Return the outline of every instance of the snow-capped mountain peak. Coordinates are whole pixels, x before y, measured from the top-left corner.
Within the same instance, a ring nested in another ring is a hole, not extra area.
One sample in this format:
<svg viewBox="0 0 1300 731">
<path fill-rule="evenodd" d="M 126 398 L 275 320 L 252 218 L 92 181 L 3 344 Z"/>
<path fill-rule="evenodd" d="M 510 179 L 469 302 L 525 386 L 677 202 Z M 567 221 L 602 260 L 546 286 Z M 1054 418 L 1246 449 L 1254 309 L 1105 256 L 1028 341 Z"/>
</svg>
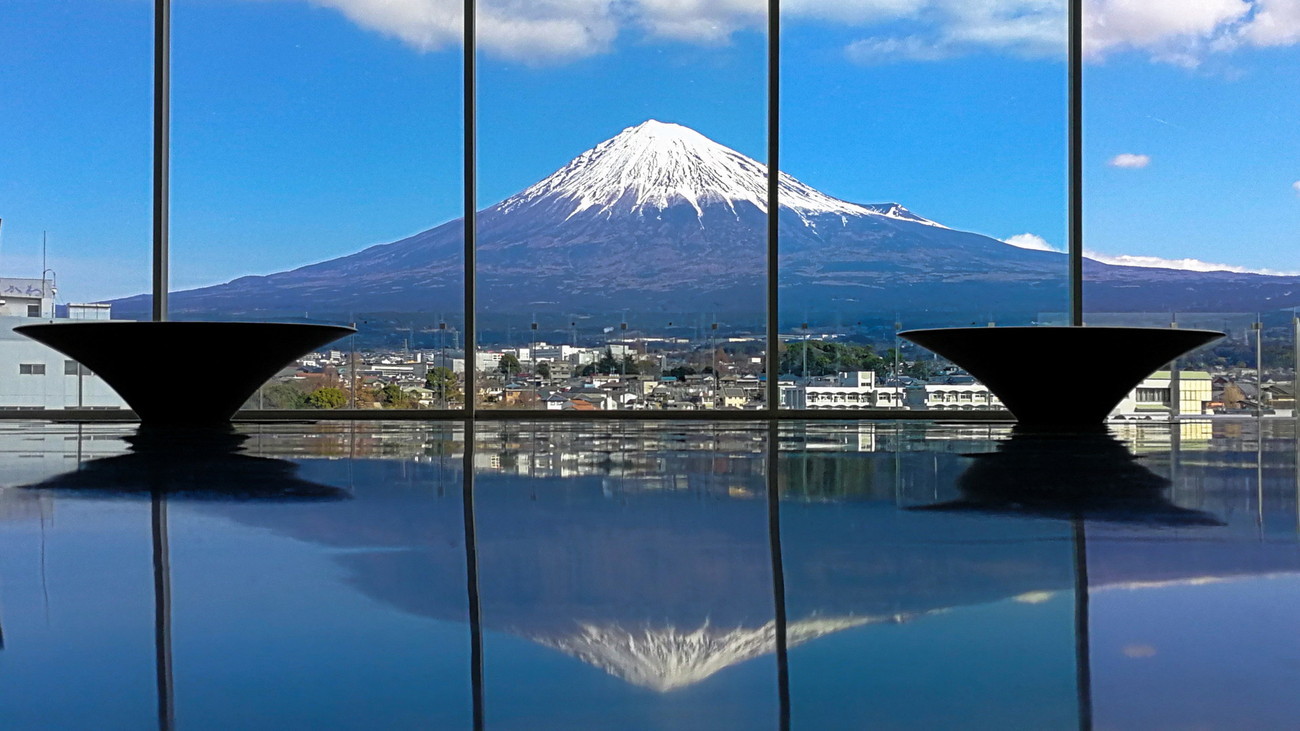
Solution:
<svg viewBox="0 0 1300 731">
<path fill-rule="evenodd" d="M 645 215 L 686 202 L 702 217 L 706 206 L 722 203 L 734 213 L 745 203 L 767 212 L 767 168 L 762 163 L 720 144 L 685 126 L 652 120 L 627 129 L 581 154 L 555 173 L 500 204 L 499 211 L 508 212 L 543 202 L 562 206 L 569 217 L 591 210 L 608 215 L 631 212 Z M 833 214 L 844 216 L 877 216 L 933 224 L 897 206 L 867 206 L 840 200 L 824 194 L 784 173 L 780 175 L 779 199 L 781 206 L 802 216 Z"/>
</svg>

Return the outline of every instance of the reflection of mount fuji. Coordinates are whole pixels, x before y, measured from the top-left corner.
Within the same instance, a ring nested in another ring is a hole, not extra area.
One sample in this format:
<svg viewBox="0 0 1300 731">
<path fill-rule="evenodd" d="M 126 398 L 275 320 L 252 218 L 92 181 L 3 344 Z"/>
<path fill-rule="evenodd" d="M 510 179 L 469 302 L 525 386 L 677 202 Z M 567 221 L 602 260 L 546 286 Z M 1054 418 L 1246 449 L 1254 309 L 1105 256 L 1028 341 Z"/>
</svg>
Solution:
<svg viewBox="0 0 1300 731">
<path fill-rule="evenodd" d="M 475 486 L 482 625 L 487 632 L 485 663 L 494 662 L 493 633 L 513 635 L 560 652 L 634 685 L 663 692 L 683 688 L 774 652 L 774 605 L 766 511 L 760 469 L 726 477 L 737 490 L 715 490 L 720 474 L 681 473 L 676 490 L 619 489 L 616 482 L 595 476 L 533 478 L 480 473 Z M 782 535 L 791 647 L 855 628 L 918 620 L 951 609 L 1018 598 L 1028 601 L 1073 589 L 1073 551 L 1069 524 L 1057 520 L 900 510 L 891 500 L 865 498 L 782 501 Z M 207 504 L 202 509 L 339 550 L 331 558 L 345 570 L 346 581 L 366 596 L 414 615 L 452 622 L 467 621 L 459 473 L 438 473 L 433 467 L 384 461 L 307 462 L 303 475 L 330 482 L 328 470 L 352 469 L 353 501 L 309 503 L 274 512 Z M 1197 527 L 1194 538 L 1140 544 L 1095 542 L 1089 548 L 1093 585 L 1133 585 L 1300 570 L 1293 542 L 1203 540 L 1219 527 Z M 874 469 L 854 470 L 854 479 L 886 481 L 897 454 L 841 455 L 821 453 L 782 463 L 782 484 L 790 484 L 792 467 L 808 474 L 849 474 L 832 466 L 850 459 L 878 462 Z M 952 454 L 916 453 L 910 474 L 944 474 L 943 494 L 971 460 Z M 866 494 L 891 492 L 869 485 Z"/>
<path fill-rule="evenodd" d="M 665 692 L 697 683 L 728 667 L 774 652 L 776 648 L 776 625 L 774 621 L 759 627 L 718 628 L 708 623 L 692 630 L 685 630 L 672 626 L 647 626 L 631 629 L 615 624 L 602 625 L 581 624 L 575 633 L 568 635 L 530 637 L 535 641 L 586 662 L 634 685 Z M 787 625 L 787 646 L 793 647 L 838 631 L 878 621 L 904 621 L 905 617 L 897 615 L 887 618 L 810 618 Z"/>
<path fill-rule="evenodd" d="M 487 314 L 514 313 L 523 305 L 538 313 L 660 312 L 762 313 L 765 299 L 766 166 L 683 126 L 649 120 L 593 147 L 547 178 L 478 214 L 476 255 L 479 309 Z M 783 174 L 780 184 L 781 305 L 793 313 L 898 312 L 900 304 L 916 312 L 980 314 L 1058 311 L 1065 299 L 1066 257 L 1062 253 L 1019 249 L 987 236 L 951 229 L 916 215 L 896 203 L 862 204 L 836 199 Z M 347 256 L 264 276 L 246 276 L 221 285 L 173 293 L 170 310 L 177 316 L 259 317 L 358 312 L 454 312 L 462 309 L 462 221 L 455 220 L 392 243 L 374 245 Z M 1259 311 L 1300 304 L 1300 278 L 1224 272 L 1197 272 L 1107 265 L 1090 260 L 1086 264 L 1090 305 L 1102 311 Z M 147 296 L 117 300 L 115 310 L 128 315 L 149 311 Z"/>
</svg>

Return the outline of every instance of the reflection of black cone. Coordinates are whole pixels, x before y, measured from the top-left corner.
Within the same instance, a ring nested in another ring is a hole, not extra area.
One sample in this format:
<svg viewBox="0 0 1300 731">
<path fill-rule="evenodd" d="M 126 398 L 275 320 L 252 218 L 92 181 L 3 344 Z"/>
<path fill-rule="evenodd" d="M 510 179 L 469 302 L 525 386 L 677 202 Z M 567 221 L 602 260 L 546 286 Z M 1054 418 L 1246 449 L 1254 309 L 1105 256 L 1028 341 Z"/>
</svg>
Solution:
<svg viewBox="0 0 1300 731">
<path fill-rule="evenodd" d="M 992 453 L 970 455 L 975 461 L 956 481 L 963 497 L 952 501 L 913 508 L 917 510 L 983 513 L 1069 519 L 1075 518 L 1156 525 L 1223 525 L 1209 513 L 1177 507 L 1163 495 L 1170 482 L 1141 465 L 1127 448 L 1103 427 L 1086 430 L 1033 430 L 1019 427 Z"/>
<path fill-rule="evenodd" d="M 132 445 L 130 453 L 81 463 L 78 469 L 24 487 L 30 489 L 61 490 L 96 494 L 140 494 L 158 491 L 180 497 L 220 500 L 273 500 L 336 499 L 348 497 L 342 489 L 298 479 L 296 475 L 299 465 L 283 460 L 252 456 L 242 453 L 241 444 L 249 438 L 228 426 L 205 428 L 165 428 L 141 426 L 135 435 L 124 438 Z"/>
</svg>

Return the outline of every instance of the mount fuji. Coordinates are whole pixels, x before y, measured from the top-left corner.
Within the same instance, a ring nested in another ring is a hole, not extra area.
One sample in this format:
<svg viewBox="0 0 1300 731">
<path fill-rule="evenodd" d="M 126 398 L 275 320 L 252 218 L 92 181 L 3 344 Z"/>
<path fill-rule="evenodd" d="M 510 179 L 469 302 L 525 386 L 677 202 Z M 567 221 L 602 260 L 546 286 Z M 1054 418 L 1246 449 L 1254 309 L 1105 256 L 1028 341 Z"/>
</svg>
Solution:
<svg viewBox="0 0 1300 731">
<path fill-rule="evenodd" d="M 627 311 L 638 313 L 723 313 L 761 318 L 766 290 L 767 167 L 684 126 L 649 120 L 600 143 L 545 179 L 478 213 L 476 258 L 478 310 L 488 315 L 527 311 L 558 314 Z M 861 204 L 830 197 L 782 172 L 779 186 L 780 307 L 794 318 L 831 314 L 857 318 L 898 313 L 964 320 L 996 313 L 1000 319 L 1065 308 L 1067 264 L 1065 254 L 1019 248 L 983 235 L 951 229 L 894 203 Z M 312 314 L 457 312 L 462 308 L 462 222 L 458 219 L 395 242 L 371 246 L 350 255 L 270 275 L 242 277 L 227 283 L 172 294 L 170 311 L 179 319 L 218 315 L 240 318 Z M 1260 311 L 1300 305 L 1300 277 L 1117 266 L 1085 261 L 1088 308 L 1100 311 Z M 113 302 L 127 316 L 147 312 L 148 298 L 138 296 Z"/>
</svg>

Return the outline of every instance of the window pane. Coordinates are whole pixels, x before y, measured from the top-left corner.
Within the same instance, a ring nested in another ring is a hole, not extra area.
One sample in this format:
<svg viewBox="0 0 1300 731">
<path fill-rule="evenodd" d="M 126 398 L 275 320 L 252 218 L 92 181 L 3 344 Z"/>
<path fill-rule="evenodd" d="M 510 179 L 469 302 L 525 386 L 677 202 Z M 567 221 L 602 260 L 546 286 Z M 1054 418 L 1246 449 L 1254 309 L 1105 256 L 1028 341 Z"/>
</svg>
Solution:
<svg viewBox="0 0 1300 731">
<path fill-rule="evenodd" d="M 174 319 L 299 321 L 357 325 L 359 333 L 285 369 L 246 405 L 265 408 L 438 407 L 458 405 L 459 378 L 438 378 L 437 368 L 456 369 L 463 303 L 461 227 L 462 171 L 460 18 L 433 14 L 400 20 L 368 7 L 343 12 L 311 3 L 177 0 L 174 10 L 172 180 L 172 315 Z M 237 352 L 239 343 L 220 344 Z"/>
<path fill-rule="evenodd" d="M 195 457 L 206 469 L 191 469 L 174 489 L 230 494 L 233 484 L 246 486 L 250 494 L 219 500 L 168 499 L 167 532 L 170 580 L 171 662 L 178 726 L 290 728 L 462 729 L 472 727 L 470 665 L 461 474 L 463 438 L 459 428 L 442 425 L 395 428 L 373 424 L 341 429 L 336 425 L 261 427 L 240 448 L 241 463 L 200 453 Z"/>
<path fill-rule="evenodd" d="M 766 511 L 762 431 L 741 428 L 720 432 L 708 427 L 625 429 L 623 424 L 517 426 L 478 422 L 474 497 L 483 631 L 483 677 L 487 728 L 535 728 L 576 729 L 720 728 L 757 729 L 774 727 L 777 719 L 777 667 L 771 555 Z"/>
<path fill-rule="evenodd" d="M 890 3 L 891 10 L 827 0 L 788 3 L 783 12 L 781 162 L 784 173 L 780 243 L 780 315 L 782 406 L 800 408 L 992 409 L 1001 407 L 967 376 L 895 336 L 900 328 L 1035 324 L 1040 311 L 1066 308 L 1066 25 L 1064 4 L 1018 4 L 1014 10 L 994 10 L 986 3 Z M 968 389 L 972 401 L 947 401 L 938 390 Z"/>
<path fill-rule="evenodd" d="M 766 188 L 762 159 L 765 148 L 765 14 L 704 4 L 690 9 L 645 6 L 635 19 L 608 9 L 576 10 L 553 4 L 521 14 L 518 3 L 486 0 L 479 5 L 480 212 L 477 245 L 480 400 L 483 406 L 566 410 L 742 408 L 758 404 L 764 333 Z"/>
<path fill-rule="evenodd" d="M 781 486 L 781 536 L 787 612 L 792 728 L 1070 728 L 1078 715 L 1074 555 L 1070 523 L 978 509 L 980 489 L 1008 489 L 1023 465 L 1007 447 L 1008 429 L 858 422 L 785 423 L 778 466 Z"/>
<path fill-rule="evenodd" d="M 15 374 L 19 361 L 44 363 L 55 373 L 65 357 L 12 331 L 37 319 L 81 317 L 78 305 L 148 291 L 151 230 L 151 94 L 152 4 L 86 0 L 51 3 L 34 0 L 6 1 L 0 32 L 0 68 L 5 68 L 0 100 L 0 202 L 0 368 Z M 96 377 L 87 377 L 79 388 L 61 379 L 24 380 L 0 379 L 0 408 L 124 407 L 122 400 Z"/>
<path fill-rule="evenodd" d="M 1297 113 L 1295 71 L 1300 63 L 1300 25 L 1262 0 L 1204 8 L 1191 20 L 1184 3 L 1158 1 L 1140 7 L 1116 3 L 1086 6 L 1085 172 L 1086 218 L 1085 306 L 1089 323 L 1213 328 L 1226 332 L 1229 337 L 1175 363 L 1184 384 L 1199 379 L 1211 384 L 1205 398 L 1185 406 L 1181 413 L 1292 414 L 1294 405 L 1293 309 L 1300 304 L 1300 265 L 1294 251 L 1300 221 L 1300 174 L 1294 164 L 1300 153 L 1293 122 Z"/>
</svg>

